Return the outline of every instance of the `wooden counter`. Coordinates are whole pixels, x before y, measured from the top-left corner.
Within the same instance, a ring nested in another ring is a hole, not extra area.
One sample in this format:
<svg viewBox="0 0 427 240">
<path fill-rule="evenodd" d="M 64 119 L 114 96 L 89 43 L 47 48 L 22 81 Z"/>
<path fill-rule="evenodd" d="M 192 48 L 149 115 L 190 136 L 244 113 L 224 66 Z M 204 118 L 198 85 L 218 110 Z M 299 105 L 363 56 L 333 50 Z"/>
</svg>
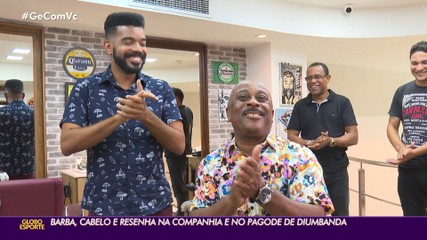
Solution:
<svg viewBox="0 0 427 240">
<path fill-rule="evenodd" d="M 70 203 L 77 204 L 81 204 L 83 194 L 83 190 L 85 185 L 86 179 L 86 171 L 82 171 L 77 169 L 68 169 L 66 170 L 61 170 L 61 177 L 63 178 L 64 182 L 64 186 L 69 186 L 70 192 L 71 190 L 69 198 L 66 194 L 65 202 L 65 205 L 72 204 Z"/>
</svg>

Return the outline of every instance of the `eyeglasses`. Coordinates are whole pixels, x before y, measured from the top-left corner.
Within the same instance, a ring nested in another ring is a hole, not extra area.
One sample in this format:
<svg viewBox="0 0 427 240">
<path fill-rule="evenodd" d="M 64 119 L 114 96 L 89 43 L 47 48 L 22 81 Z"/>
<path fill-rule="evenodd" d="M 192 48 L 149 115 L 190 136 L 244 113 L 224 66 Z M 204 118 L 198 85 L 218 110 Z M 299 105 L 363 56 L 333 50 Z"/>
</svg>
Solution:
<svg viewBox="0 0 427 240">
<path fill-rule="evenodd" d="M 306 76 L 305 79 L 306 81 L 310 81 L 314 79 L 315 80 L 317 81 L 318 80 L 327 76 L 327 75 L 322 76 L 317 74 L 312 76 L 310 75 Z"/>
</svg>

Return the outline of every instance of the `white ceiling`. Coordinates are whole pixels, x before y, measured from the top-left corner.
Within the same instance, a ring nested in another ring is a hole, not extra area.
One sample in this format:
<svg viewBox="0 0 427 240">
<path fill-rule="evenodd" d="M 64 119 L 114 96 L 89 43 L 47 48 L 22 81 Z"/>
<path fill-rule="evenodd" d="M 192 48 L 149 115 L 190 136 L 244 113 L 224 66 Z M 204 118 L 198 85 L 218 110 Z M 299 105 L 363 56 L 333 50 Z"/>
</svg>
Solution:
<svg viewBox="0 0 427 240">
<path fill-rule="evenodd" d="M 202 42 L 209 44 L 244 47 L 248 48 L 262 44 L 278 44 L 290 50 L 305 54 L 308 60 L 317 60 L 329 63 L 351 65 L 365 67 L 371 67 L 391 69 L 399 71 L 407 71 L 408 66 L 407 57 L 409 47 L 418 41 L 427 39 L 427 29 L 423 30 L 425 34 L 399 37 L 375 38 L 332 38 L 305 36 L 256 28 L 239 26 L 168 14 L 161 14 L 151 11 L 144 11 L 90 3 L 73 0 L 42 0 L 38 1 L 17 0 L 13 1 L 0 1 L 0 9 L 8 9 L 3 11 L 1 17 L 21 22 L 21 15 L 25 12 L 45 13 L 43 12 L 60 13 L 68 12 L 77 14 L 79 20 L 73 21 L 25 21 L 25 23 L 45 26 L 103 32 L 103 23 L 107 15 L 114 11 L 133 11 L 142 12 L 147 22 L 146 30 L 147 34 L 152 36 Z M 354 7 L 367 8 L 385 8 L 405 5 L 405 6 L 427 2 L 427 0 L 320 0 L 275 0 L 277 1 L 304 4 L 317 7 L 334 8 L 341 8 L 348 3 L 352 3 Z M 258 39 L 253 36 L 261 33 L 269 35 L 266 39 Z M 189 56 L 179 56 L 168 62 L 172 63 Z M 155 49 L 149 49 L 149 56 L 153 57 Z M 415 24 L 424 29 L 425 22 Z M 394 59 L 391 63 L 383 59 Z M 117 1 L 109 1 L 111 5 Z"/>
<path fill-rule="evenodd" d="M 321 7 L 334 8 L 342 8 L 349 4 L 356 8 L 385 8 L 392 7 L 405 6 L 422 3 L 426 3 L 426 0 L 282 0 L 280 1 L 287 2 L 315 6 Z"/>
<path fill-rule="evenodd" d="M 23 36 L 4 34 L 0 34 L 0 63 L 10 63 L 14 64 L 17 63 L 28 64 L 32 64 L 33 53 L 32 50 L 32 38 L 27 36 Z M 18 54 L 12 53 L 13 48 L 27 49 L 31 49 L 30 53 L 26 54 Z M 14 60 L 8 60 L 5 58 L 9 55 L 16 56 L 21 56 L 24 58 L 20 61 Z"/>
</svg>

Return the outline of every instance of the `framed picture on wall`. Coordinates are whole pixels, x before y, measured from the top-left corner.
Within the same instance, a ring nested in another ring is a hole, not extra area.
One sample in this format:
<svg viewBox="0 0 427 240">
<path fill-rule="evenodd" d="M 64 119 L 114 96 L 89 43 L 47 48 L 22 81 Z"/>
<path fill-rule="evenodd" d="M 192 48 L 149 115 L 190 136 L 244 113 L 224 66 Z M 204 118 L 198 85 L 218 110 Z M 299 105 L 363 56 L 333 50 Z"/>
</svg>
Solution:
<svg viewBox="0 0 427 240">
<path fill-rule="evenodd" d="M 275 110 L 275 114 L 276 118 L 275 121 L 276 135 L 281 137 L 285 139 L 287 138 L 287 128 L 290 118 L 292 114 L 293 106 L 285 106 L 287 107 L 283 107 L 277 108 Z"/>
<path fill-rule="evenodd" d="M 289 105 L 293 105 L 302 98 L 302 66 L 289 64 L 290 63 L 279 63 L 280 73 L 280 97 L 281 95 L 280 101 L 280 105 L 283 106 Z"/>
<path fill-rule="evenodd" d="M 231 93 L 231 89 L 218 89 L 218 100 L 219 120 L 222 122 L 227 121 L 227 116 L 226 109 L 228 105 L 229 98 Z"/>
<path fill-rule="evenodd" d="M 68 98 L 73 88 L 74 84 L 73 82 L 65 82 L 65 94 L 64 103 L 66 104 L 68 100 Z"/>
</svg>

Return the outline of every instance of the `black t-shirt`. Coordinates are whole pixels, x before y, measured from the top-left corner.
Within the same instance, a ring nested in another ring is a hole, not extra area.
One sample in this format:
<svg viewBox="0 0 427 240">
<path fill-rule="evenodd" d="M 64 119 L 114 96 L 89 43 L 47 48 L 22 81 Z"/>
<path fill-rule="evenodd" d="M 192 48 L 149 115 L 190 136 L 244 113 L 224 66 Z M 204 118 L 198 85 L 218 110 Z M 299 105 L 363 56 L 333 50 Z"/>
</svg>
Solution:
<svg viewBox="0 0 427 240">
<path fill-rule="evenodd" d="M 393 98 L 389 112 L 390 117 L 391 116 L 397 117 L 402 120 L 403 130 L 401 137 L 402 141 L 405 145 L 409 145 L 410 143 L 414 143 L 415 147 L 419 147 L 426 143 L 427 143 L 427 87 L 423 87 L 417 86 L 415 80 L 399 87 L 396 91 Z M 400 167 L 410 168 L 427 167 L 427 155 L 421 155 L 423 156 L 416 157 L 405 163 L 400 165 Z"/>
</svg>

